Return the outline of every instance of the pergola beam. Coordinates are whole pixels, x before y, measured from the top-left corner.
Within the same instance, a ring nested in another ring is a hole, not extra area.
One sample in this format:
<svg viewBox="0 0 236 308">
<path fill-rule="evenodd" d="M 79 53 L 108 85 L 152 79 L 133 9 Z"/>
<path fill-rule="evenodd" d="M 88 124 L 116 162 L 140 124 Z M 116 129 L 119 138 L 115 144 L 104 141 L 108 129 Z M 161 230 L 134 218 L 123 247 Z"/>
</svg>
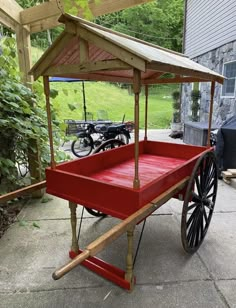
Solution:
<svg viewBox="0 0 236 308">
<path fill-rule="evenodd" d="M 20 16 L 20 12 L 24 11 L 23 10 L 23 8 L 14 0 L 0 0 L 0 23 L 7 27 L 15 31 L 16 25 L 22 24 L 21 23 Z"/>
<path fill-rule="evenodd" d="M 4 12 L 5 14 L 19 24 L 21 23 L 20 16 L 20 12 L 24 10 L 23 9 L 15 0 L 0 0 L 0 11 Z"/>
<path fill-rule="evenodd" d="M 31 33 L 43 31 L 61 25 L 58 21 L 59 16 L 63 13 L 63 7 L 60 3 L 60 1 L 52 0 L 50 2 L 46 2 L 36 6 L 23 10 L 20 15 L 21 17 L 21 23 L 24 25 L 29 25 L 31 29 Z M 154 0 L 101 0 L 97 3 L 93 0 L 89 1 L 89 7 L 94 17 L 122 10 L 130 7 L 149 2 Z M 78 16 L 83 17 L 83 11 L 78 9 Z M 0 0 L 1 1 L 5 0 Z"/>
<path fill-rule="evenodd" d="M 14 32 L 15 32 L 17 27 L 18 23 L 5 14 L 0 10 L 0 24 L 4 25 L 6 27 Z"/>
</svg>

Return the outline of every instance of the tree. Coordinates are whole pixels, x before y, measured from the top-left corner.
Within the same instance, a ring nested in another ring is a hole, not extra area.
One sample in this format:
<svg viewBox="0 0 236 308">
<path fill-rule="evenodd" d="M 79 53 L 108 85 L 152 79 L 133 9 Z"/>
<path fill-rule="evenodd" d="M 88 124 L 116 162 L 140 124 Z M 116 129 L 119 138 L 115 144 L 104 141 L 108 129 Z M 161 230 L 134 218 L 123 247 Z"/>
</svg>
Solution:
<svg viewBox="0 0 236 308">
<path fill-rule="evenodd" d="M 175 0 L 171 1 L 159 0 L 127 9 L 120 12 L 109 14 L 96 18 L 95 22 L 118 31 L 135 37 L 176 51 L 182 51 L 183 11 L 183 0 Z"/>
</svg>

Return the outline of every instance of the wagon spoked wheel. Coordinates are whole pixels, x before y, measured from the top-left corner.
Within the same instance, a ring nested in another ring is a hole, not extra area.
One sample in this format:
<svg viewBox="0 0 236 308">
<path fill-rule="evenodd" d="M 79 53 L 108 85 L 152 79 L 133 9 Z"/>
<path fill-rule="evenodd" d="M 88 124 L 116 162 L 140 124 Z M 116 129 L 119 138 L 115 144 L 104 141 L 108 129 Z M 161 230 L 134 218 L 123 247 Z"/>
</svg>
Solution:
<svg viewBox="0 0 236 308">
<path fill-rule="evenodd" d="M 182 213 L 181 228 L 181 237 L 184 250 L 189 253 L 194 253 L 201 245 L 207 232 L 212 216 L 216 200 L 218 179 L 217 174 L 218 174 L 216 160 L 215 156 L 213 152 L 207 152 L 198 159 L 196 163 L 189 181 L 185 195 Z"/>
<path fill-rule="evenodd" d="M 107 216 L 107 215 L 100 211 L 93 209 L 92 209 L 85 207 L 88 213 L 96 217 L 103 217 Z"/>
<path fill-rule="evenodd" d="M 119 147 L 125 145 L 125 144 L 122 140 L 118 139 L 110 139 L 104 142 L 98 147 L 96 149 L 93 153 L 95 154 L 100 152 L 105 151 Z"/>
</svg>

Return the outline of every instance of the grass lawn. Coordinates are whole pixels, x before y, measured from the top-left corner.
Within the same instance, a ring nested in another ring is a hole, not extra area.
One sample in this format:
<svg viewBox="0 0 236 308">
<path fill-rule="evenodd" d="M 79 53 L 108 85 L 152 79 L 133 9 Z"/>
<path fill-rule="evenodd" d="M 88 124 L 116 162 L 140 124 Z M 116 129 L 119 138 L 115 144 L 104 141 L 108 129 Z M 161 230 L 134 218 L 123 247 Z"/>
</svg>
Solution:
<svg viewBox="0 0 236 308">
<path fill-rule="evenodd" d="M 132 120 L 134 119 L 134 96 L 128 93 L 128 89 L 123 89 L 114 84 L 99 82 L 85 82 L 85 92 L 87 112 L 93 112 L 93 119 L 96 120 L 98 110 L 104 110 L 108 113 L 108 118 L 113 121 L 121 121 L 124 114 L 125 114 L 125 121 Z M 50 84 L 51 89 L 58 90 L 59 94 L 53 101 L 53 104 L 56 109 L 60 120 L 69 119 L 79 120 L 83 119 L 83 107 L 82 82 L 62 82 L 54 82 Z M 149 95 L 148 128 L 168 128 L 170 125 L 172 114 L 172 101 L 171 94 L 177 87 L 177 85 L 165 86 L 161 85 L 150 88 Z M 144 93 L 141 93 L 140 100 L 140 128 L 144 128 L 144 121 L 145 99 Z M 73 111 L 69 108 L 68 104 L 71 104 L 76 107 Z"/>
</svg>

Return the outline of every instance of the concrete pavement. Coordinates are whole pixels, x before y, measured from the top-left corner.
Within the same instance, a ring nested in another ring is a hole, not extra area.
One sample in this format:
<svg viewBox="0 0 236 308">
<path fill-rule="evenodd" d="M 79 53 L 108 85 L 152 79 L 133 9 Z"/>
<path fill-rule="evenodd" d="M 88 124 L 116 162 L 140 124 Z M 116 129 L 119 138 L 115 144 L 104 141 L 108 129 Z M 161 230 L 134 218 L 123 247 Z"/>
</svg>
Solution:
<svg viewBox="0 0 236 308">
<path fill-rule="evenodd" d="M 58 281 L 54 281 L 50 276 L 56 267 L 60 266 L 68 261 L 68 252 L 70 248 L 71 236 L 68 202 L 53 196 L 45 204 L 38 200 L 31 200 L 24 207 L 18 217 L 18 221 L 11 226 L 0 240 L 0 307 L 22 307 L 26 308 L 69 307 L 156 307 L 165 308 L 176 307 L 213 308 L 236 307 L 236 264 L 235 260 L 236 250 L 236 190 L 219 180 L 219 186 L 216 207 L 208 233 L 202 245 L 194 255 L 187 255 L 181 247 L 180 224 L 182 202 L 172 199 L 163 206 L 147 219 L 146 226 L 134 270 L 137 279 L 137 283 L 133 291 L 129 293 L 81 266 L 77 267 Z M 116 224 L 118 220 L 111 217 L 100 219 L 93 217 L 86 213 L 83 221 L 80 241 L 81 249 Z M 125 234 L 98 255 L 104 260 L 124 269 L 125 263 L 127 241 Z M 150 139 L 177 141 L 168 138 L 169 130 L 150 133 Z M 135 229 L 135 247 L 137 246 L 138 236 L 141 231 L 141 224 Z M 78 215 L 82 207 L 78 207 Z"/>
</svg>

